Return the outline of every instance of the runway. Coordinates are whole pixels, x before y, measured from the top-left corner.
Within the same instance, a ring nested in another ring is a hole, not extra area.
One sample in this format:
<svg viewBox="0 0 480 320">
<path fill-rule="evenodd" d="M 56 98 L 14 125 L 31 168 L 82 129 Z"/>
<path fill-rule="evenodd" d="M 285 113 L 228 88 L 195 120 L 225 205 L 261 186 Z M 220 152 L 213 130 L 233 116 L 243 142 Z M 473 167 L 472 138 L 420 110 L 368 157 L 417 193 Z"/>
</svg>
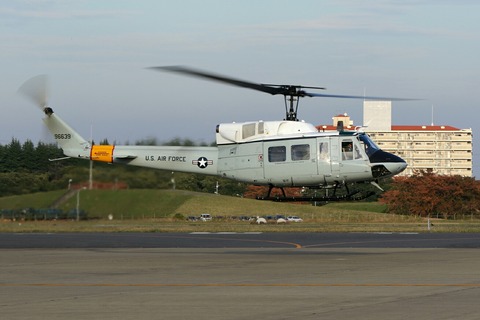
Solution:
<svg viewBox="0 0 480 320">
<path fill-rule="evenodd" d="M 243 233 L 225 232 L 211 233 L 205 232 L 183 233 L 136 233 L 125 232 L 121 233 L 0 233 L 0 248 L 53 248 L 206 248 L 476 248 L 480 248 L 480 234 L 472 233 L 280 233 Z"/>
<path fill-rule="evenodd" d="M 479 319 L 480 313 L 477 302 L 480 291 L 480 267 L 479 234 L 354 234 L 50 234 L 0 234 L 0 311 L 3 319 L 97 319 L 394 319 Z"/>
</svg>

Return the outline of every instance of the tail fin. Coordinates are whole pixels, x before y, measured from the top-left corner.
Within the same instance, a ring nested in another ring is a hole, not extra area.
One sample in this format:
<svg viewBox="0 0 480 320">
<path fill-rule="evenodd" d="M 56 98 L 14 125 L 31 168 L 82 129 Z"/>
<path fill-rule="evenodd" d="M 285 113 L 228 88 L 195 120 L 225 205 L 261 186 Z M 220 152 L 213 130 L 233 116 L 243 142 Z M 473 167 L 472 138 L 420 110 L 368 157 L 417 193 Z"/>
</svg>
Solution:
<svg viewBox="0 0 480 320">
<path fill-rule="evenodd" d="M 44 112 L 46 116 L 43 120 L 46 125 L 58 144 L 62 149 L 65 155 L 70 157 L 90 159 L 91 144 L 86 140 L 82 137 L 60 118 L 54 114 L 53 110 L 49 107 L 45 107 Z"/>
</svg>

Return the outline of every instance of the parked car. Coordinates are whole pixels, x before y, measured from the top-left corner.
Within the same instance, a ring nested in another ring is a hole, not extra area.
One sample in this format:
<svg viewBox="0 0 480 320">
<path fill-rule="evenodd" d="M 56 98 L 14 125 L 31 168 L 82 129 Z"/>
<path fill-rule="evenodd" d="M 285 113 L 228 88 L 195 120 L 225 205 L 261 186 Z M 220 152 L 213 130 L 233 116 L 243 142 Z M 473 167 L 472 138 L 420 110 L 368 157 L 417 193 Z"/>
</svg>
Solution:
<svg viewBox="0 0 480 320">
<path fill-rule="evenodd" d="M 295 216 L 288 216 L 287 219 L 287 221 L 294 222 L 303 222 L 303 219 L 299 218 L 301 217 Z"/>
<path fill-rule="evenodd" d="M 211 221 L 212 219 L 211 215 L 209 214 L 201 214 L 200 216 L 200 220 L 203 221 Z"/>
</svg>

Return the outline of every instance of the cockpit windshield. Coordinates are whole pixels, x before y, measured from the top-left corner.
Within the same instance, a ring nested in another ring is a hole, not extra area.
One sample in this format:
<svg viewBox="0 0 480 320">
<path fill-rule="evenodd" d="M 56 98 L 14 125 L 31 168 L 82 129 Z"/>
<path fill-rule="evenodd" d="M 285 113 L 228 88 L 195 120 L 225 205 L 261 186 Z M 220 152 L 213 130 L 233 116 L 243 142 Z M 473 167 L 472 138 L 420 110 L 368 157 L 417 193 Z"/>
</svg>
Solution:
<svg viewBox="0 0 480 320">
<path fill-rule="evenodd" d="M 367 134 L 363 133 L 357 136 L 361 142 L 363 142 L 366 154 L 370 157 L 371 155 L 380 149 L 370 138 Z"/>
</svg>

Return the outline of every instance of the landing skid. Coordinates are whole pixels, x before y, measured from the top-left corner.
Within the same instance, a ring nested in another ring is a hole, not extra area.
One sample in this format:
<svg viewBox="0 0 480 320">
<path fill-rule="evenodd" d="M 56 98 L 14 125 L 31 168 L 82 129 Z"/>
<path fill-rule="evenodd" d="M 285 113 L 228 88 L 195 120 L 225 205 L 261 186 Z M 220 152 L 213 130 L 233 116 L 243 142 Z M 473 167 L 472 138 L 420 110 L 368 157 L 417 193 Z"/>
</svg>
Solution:
<svg viewBox="0 0 480 320">
<path fill-rule="evenodd" d="M 360 191 L 353 191 L 351 192 L 346 184 L 336 184 L 334 187 L 333 194 L 330 196 L 327 195 L 323 196 L 307 196 L 291 197 L 287 197 L 285 191 L 283 187 L 279 187 L 282 193 L 282 196 L 271 196 L 272 189 L 276 187 L 270 186 L 266 197 L 257 197 L 258 200 L 266 200 L 280 202 L 322 202 L 345 201 L 357 201 L 365 199 L 376 194 L 376 193 L 372 191 L 360 193 Z M 347 194 L 343 195 L 336 195 L 337 188 L 342 186 L 345 187 Z"/>
<path fill-rule="evenodd" d="M 324 196 L 318 197 L 320 196 L 312 197 L 283 197 L 279 196 L 271 197 L 258 197 L 257 200 L 266 200 L 280 202 L 322 202 L 345 201 L 357 201 L 365 199 L 375 194 L 375 192 L 371 191 L 363 194 L 359 194 L 359 191 L 355 191 L 350 193 L 346 195 L 338 196 Z"/>
</svg>

